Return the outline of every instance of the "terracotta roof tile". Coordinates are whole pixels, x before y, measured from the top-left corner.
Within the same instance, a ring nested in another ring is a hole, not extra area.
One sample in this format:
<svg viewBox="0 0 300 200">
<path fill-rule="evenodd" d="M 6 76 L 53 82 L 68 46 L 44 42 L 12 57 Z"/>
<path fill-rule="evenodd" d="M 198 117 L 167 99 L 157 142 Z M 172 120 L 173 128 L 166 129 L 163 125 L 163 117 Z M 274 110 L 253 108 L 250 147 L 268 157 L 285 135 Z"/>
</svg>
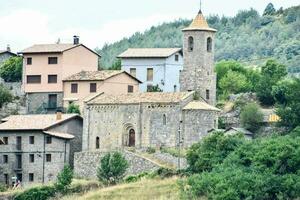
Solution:
<svg viewBox="0 0 300 200">
<path fill-rule="evenodd" d="M 20 52 L 21 53 L 60 53 L 66 50 L 80 45 L 68 44 L 37 44 L 32 46 L 28 48 L 27 48 Z"/>
<path fill-rule="evenodd" d="M 56 132 L 48 131 L 44 131 L 45 134 L 56 137 L 61 138 L 67 139 L 71 139 L 75 138 L 75 136 L 67 133 Z"/>
<path fill-rule="evenodd" d="M 166 58 L 176 53 L 181 51 L 181 48 L 130 48 L 118 56 L 118 58 Z"/>
<path fill-rule="evenodd" d="M 102 93 L 98 95 L 100 96 L 95 97 L 88 102 L 86 103 L 91 104 L 104 104 L 102 105 L 109 104 L 127 104 L 148 103 L 178 103 L 185 99 L 193 94 L 193 92 L 180 92 L 172 93 L 148 92 L 146 93 L 134 93 L 115 95 L 110 95 Z"/>
<path fill-rule="evenodd" d="M 197 30 L 210 31 L 215 32 L 218 30 L 209 27 L 209 26 L 206 20 L 201 11 L 200 10 L 198 14 L 190 25 L 190 26 L 184 29 L 182 30 L 184 31 L 193 30 Z"/>
<path fill-rule="evenodd" d="M 82 71 L 76 74 L 70 76 L 64 79 L 64 81 L 83 81 L 94 80 L 98 80 L 100 81 L 105 80 L 112 77 L 120 74 L 124 72 L 125 71 L 117 70 L 103 70 L 99 71 Z"/>
<path fill-rule="evenodd" d="M 0 124 L 0 130 L 43 130 L 48 128 L 59 123 L 61 123 L 65 121 L 80 115 L 72 114 L 63 114 L 61 120 L 56 120 L 56 114 L 46 114 L 44 115 L 13 115 L 6 118 L 2 119 L 3 123 Z"/>
</svg>

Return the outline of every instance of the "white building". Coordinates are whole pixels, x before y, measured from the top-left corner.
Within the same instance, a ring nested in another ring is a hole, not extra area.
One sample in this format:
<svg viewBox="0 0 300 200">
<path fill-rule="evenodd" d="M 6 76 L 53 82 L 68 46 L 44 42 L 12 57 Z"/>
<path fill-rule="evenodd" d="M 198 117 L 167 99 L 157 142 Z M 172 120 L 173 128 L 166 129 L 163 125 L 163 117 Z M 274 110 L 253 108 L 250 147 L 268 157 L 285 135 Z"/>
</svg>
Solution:
<svg viewBox="0 0 300 200">
<path fill-rule="evenodd" d="M 173 92 L 180 91 L 179 76 L 180 72 L 183 68 L 183 57 L 181 48 L 133 48 L 127 50 L 118 56 L 122 62 L 122 70 L 126 71 L 137 78 L 143 82 L 140 86 L 140 91 L 145 92 L 154 86 L 158 85 L 160 89 L 164 92 Z"/>
</svg>

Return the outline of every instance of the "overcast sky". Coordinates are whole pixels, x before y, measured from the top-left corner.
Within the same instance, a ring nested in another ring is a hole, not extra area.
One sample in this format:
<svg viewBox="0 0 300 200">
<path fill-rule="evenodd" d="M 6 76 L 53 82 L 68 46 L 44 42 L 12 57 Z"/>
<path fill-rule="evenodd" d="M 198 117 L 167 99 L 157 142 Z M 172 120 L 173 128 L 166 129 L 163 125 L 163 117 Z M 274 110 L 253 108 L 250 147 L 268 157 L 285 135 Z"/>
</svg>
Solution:
<svg viewBox="0 0 300 200">
<path fill-rule="evenodd" d="M 75 34 L 80 36 L 81 42 L 92 48 L 100 47 L 105 43 L 110 43 L 130 36 L 137 31 L 142 32 L 154 25 L 167 21 L 172 21 L 176 19 L 183 18 L 191 19 L 195 16 L 199 9 L 199 0 L 0 0 L 0 49 L 4 49 L 9 43 L 13 51 L 19 51 L 33 44 L 42 43 L 54 43 L 60 38 L 61 42 L 72 42 L 72 36 Z M 299 5 L 299 0 L 203 0 L 202 9 L 205 15 L 215 14 L 229 16 L 233 16 L 240 10 L 255 8 L 261 13 L 269 2 L 272 2 L 276 8 Z"/>
</svg>

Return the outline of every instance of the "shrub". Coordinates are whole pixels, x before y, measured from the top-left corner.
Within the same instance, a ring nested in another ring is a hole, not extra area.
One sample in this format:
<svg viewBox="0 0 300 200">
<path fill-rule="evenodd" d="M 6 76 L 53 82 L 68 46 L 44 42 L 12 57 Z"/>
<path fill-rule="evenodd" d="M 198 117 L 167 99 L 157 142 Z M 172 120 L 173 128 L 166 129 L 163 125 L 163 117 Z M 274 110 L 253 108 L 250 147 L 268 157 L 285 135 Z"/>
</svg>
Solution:
<svg viewBox="0 0 300 200">
<path fill-rule="evenodd" d="M 127 183 L 130 183 L 139 181 L 140 180 L 145 177 L 151 177 L 151 174 L 150 174 L 146 172 L 136 175 L 132 175 L 128 176 L 123 180 Z"/>
<path fill-rule="evenodd" d="M 23 192 L 15 197 L 14 196 L 14 200 L 46 200 L 50 198 L 55 196 L 55 188 L 52 186 L 41 186 L 43 187 L 38 187 L 32 188 Z"/>
<path fill-rule="evenodd" d="M 4 192 L 8 189 L 7 188 L 5 185 L 0 183 L 0 192 Z"/>
<path fill-rule="evenodd" d="M 22 61 L 22 57 L 11 57 L 0 66 L 0 77 L 1 77 L 7 82 L 16 82 L 21 80 L 22 76 L 22 65 L 23 65 Z"/>
<path fill-rule="evenodd" d="M 72 113 L 81 115 L 80 114 L 80 109 L 79 105 L 77 105 L 73 103 L 69 105 L 67 109 L 67 113 Z"/>
<path fill-rule="evenodd" d="M 57 178 L 57 182 L 55 183 L 55 187 L 57 191 L 62 193 L 66 193 L 70 186 L 72 182 L 73 176 L 73 170 L 69 167 L 71 166 L 66 165 L 62 171 L 58 174 Z"/>
<path fill-rule="evenodd" d="M 11 94 L 4 86 L 0 84 L 0 108 L 2 108 L 2 106 L 6 103 L 8 103 L 12 101 L 13 100 L 13 96 Z"/>
<path fill-rule="evenodd" d="M 151 147 L 148 147 L 146 151 L 147 153 L 152 154 L 156 152 L 155 148 Z"/>
<path fill-rule="evenodd" d="M 128 163 L 122 154 L 118 152 L 114 152 L 116 153 L 109 153 L 104 156 L 100 161 L 100 165 L 97 171 L 97 176 L 99 180 L 106 184 L 115 184 L 121 180 L 123 178 L 126 171 L 128 167 Z"/>
<path fill-rule="evenodd" d="M 157 175 L 159 175 L 160 178 L 167 178 L 177 175 L 177 171 L 176 171 L 172 169 L 164 168 L 160 168 L 156 171 Z"/>
<path fill-rule="evenodd" d="M 250 103 L 245 106 L 244 107 L 241 113 L 241 122 L 244 128 L 245 128 L 250 131 L 255 132 L 259 129 L 263 120 L 263 114 L 261 111 L 259 106 L 255 103 Z"/>
<path fill-rule="evenodd" d="M 206 137 L 201 141 L 199 143 L 195 144 L 188 150 L 187 155 L 187 159 L 189 166 L 188 170 L 194 173 L 197 173 L 205 171 L 210 171 L 218 164 L 222 163 L 225 158 L 245 141 L 242 135 L 225 136 L 223 132 L 216 132 Z"/>
<path fill-rule="evenodd" d="M 161 150 L 162 153 L 167 153 L 175 157 L 186 157 L 186 149 L 181 149 L 179 150 L 178 148 L 174 148 L 173 146 L 173 148 L 169 147 L 162 147 Z"/>
</svg>

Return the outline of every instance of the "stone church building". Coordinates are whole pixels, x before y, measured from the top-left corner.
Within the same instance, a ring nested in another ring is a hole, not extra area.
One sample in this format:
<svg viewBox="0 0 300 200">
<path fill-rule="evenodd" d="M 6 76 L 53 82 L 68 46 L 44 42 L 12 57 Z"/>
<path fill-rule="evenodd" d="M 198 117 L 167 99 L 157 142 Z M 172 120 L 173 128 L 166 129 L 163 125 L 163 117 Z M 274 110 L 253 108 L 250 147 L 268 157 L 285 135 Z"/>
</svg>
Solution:
<svg viewBox="0 0 300 200">
<path fill-rule="evenodd" d="M 197 142 L 210 130 L 217 127 L 218 109 L 214 107 L 216 100 L 216 76 L 214 72 L 214 37 L 216 30 L 209 27 L 201 11 L 198 14 L 189 27 L 183 29 L 184 36 L 183 40 L 184 64 L 180 77 L 181 92 L 165 93 L 143 93 L 112 95 L 102 93 L 85 102 L 83 140 L 83 151 L 104 151 L 108 150 L 121 149 L 126 146 L 131 147 L 141 148 L 165 146 L 170 147 L 174 147 L 179 144 L 188 147 Z"/>
</svg>

